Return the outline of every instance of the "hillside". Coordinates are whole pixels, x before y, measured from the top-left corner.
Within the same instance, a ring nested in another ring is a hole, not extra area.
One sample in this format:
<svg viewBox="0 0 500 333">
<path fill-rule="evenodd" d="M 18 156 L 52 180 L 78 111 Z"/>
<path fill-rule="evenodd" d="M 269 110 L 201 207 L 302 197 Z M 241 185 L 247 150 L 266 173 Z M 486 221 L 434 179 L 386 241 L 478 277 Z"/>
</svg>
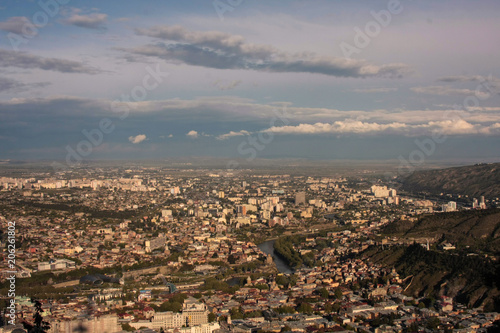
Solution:
<svg viewBox="0 0 500 333">
<path fill-rule="evenodd" d="M 496 197 L 500 197 L 500 163 L 493 163 L 491 164 L 483 164 L 470 166 L 458 167 L 435 170 L 430 170 L 416 171 L 406 178 L 402 179 L 402 189 L 406 191 L 419 192 L 427 192 L 432 194 L 449 193 L 468 195 L 472 197 L 478 197 L 483 195 L 488 198 Z"/>
<path fill-rule="evenodd" d="M 388 267 L 394 267 L 402 277 L 408 277 L 406 288 L 404 294 L 416 297 L 426 297 L 430 299 L 436 299 L 443 294 L 452 297 L 457 301 L 470 307 L 484 306 L 488 310 L 500 311 L 500 264 L 487 258 L 479 257 L 471 257 L 464 254 L 454 254 L 446 252 L 432 251 L 426 251 L 422 246 L 416 244 L 408 246 L 394 246 L 383 248 L 373 246 L 362 253 L 363 258 Z"/>
<path fill-rule="evenodd" d="M 430 251 L 425 250 L 422 246 L 416 244 L 410 246 L 394 245 L 383 248 L 374 246 L 363 253 L 364 257 L 376 263 L 395 268 L 404 277 L 411 277 L 405 293 L 414 296 L 423 296 L 435 298 L 443 294 L 454 297 L 457 301 L 475 307 L 482 305 L 500 310 L 500 264 L 497 259 L 500 255 L 500 209 L 490 209 L 436 214 L 425 216 L 414 222 L 404 221 L 394 221 L 380 231 L 384 235 L 406 241 L 419 240 L 424 242 L 428 238 L 432 245 Z M 436 245 L 445 242 L 453 243 L 457 247 L 457 251 L 440 251 L 436 249 Z M 470 255 L 471 251 L 480 255 Z"/>
<path fill-rule="evenodd" d="M 495 255 L 500 255 L 500 209 L 489 209 L 485 210 L 479 210 L 443 213 L 425 216 L 414 222 L 402 221 L 396 221 L 386 226 L 381 232 L 388 236 L 395 236 L 407 239 L 420 239 L 427 238 L 442 242 L 450 242 L 456 245 L 459 249 L 467 246 L 472 250 L 483 251 Z"/>
</svg>

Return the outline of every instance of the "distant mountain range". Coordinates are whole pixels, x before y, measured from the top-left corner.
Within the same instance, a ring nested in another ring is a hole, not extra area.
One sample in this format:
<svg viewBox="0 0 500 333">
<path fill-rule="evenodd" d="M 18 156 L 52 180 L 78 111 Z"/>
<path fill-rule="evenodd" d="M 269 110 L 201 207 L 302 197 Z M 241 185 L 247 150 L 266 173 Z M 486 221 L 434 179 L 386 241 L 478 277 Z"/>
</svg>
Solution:
<svg viewBox="0 0 500 333">
<path fill-rule="evenodd" d="M 473 197 L 484 196 L 488 198 L 493 198 L 500 197 L 500 163 L 492 163 L 490 164 L 479 164 L 470 166 L 456 167 L 443 169 L 416 171 L 406 178 L 402 179 L 402 189 L 406 191 L 419 192 L 425 192 L 432 194 L 448 193 L 466 195 Z"/>
</svg>

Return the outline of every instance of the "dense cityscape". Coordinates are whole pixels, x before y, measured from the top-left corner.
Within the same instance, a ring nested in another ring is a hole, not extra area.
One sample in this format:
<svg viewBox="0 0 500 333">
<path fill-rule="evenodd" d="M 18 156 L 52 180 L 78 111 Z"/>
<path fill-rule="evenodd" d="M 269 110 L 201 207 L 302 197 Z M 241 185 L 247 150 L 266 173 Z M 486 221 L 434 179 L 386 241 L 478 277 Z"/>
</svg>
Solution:
<svg viewBox="0 0 500 333">
<path fill-rule="evenodd" d="M 148 167 L 76 169 L 57 173 L 44 171 L 32 172 L 22 177 L 0 177 L 1 219 L 5 231 L 9 221 L 15 221 L 17 250 L 14 269 L 7 267 L 6 237 L 2 239 L 3 256 L 2 265 L 4 288 L 8 285 L 9 271 L 16 271 L 16 321 L 20 322 L 34 316 L 33 297 L 40 301 L 44 320 L 51 324 L 50 332 L 69 332 L 81 326 L 92 332 L 116 332 L 127 331 L 148 332 L 252 332 L 311 331 L 406 332 L 423 329 L 485 332 L 500 316 L 488 303 L 475 308 L 457 302 L 449 295 L 412 295 L 406 292 L 412 277 L 400 275 L 394 268 L 372 262 L 361 255 L 370 249 L 399 246 L 417 246 L 428 251 L 455 251 L 455 245 L 436 238 L 408 239 L 384 236 L 379 231 L 393 221 L 415 221 L 424 215 L 492 208 L 499 204 L 498 198 L 464 198 L 458 206 L 452 194 L 442 194 L 440 198 L 421 199 L 396 191 L 396 183 L 384 184 L 375 176 L 354 178 L 305 176 L 289 174 L 240 172 L 235 174 L 222 170 L 182 170 Z M 10 314 L 4 310 L 6 323 Z M 11 332 L 7 325 L 2 332 Z"/>
<path fill-rule="evenodd" d="M 381 333 L 500 333 L 500 45 L 495 31 L 500 31 L 500 0 L 264 0 L 163 0 L 0 0 L 0 333 L 315 333 L 338 332 Z"/>
</svg>

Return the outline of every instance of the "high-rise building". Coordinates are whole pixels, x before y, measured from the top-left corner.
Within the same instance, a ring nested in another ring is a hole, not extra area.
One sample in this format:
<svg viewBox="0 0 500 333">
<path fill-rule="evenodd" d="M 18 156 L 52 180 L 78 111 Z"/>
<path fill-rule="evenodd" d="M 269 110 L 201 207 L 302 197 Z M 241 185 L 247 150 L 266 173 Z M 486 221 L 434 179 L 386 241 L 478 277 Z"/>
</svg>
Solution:
<svg viewBox="0 0 500 333">
<path fill-rule="evenodd" d="M 442 211 L 445 212 L 452 212 L 457 210 L 456 202 L 452 201 L 449 201 L 448 204 L 444 205 L 442 205 Z"/>
<path fill-rule="evenodd" d="M 200 302 L 192 297 L 189 297 L 184 301 L 182 313 L 184 317 L 186 322 L 186 326 L 195 326 L 209 323 L 208 322 L 208 312 L 207 308 L 205 304 Z"/>
<path fill-rule="evenodd" d="M 266 199 L 274 205 L 278 204 L 279 200 L 279 197 L 266 197 Z"/>
<path fill-rule="evenodd" d="M 486 205 L 484 196 L 481 196 L 480 199 L 479 205 L 480 209 L 486 209 Z"/>
<path fill-rule="evenodd" d="M 295 196 L 295 203 L 296 205 L 305 204 L 306 200 L 306 195 L 304 191 L 300 191 L 302 192 L 297 192 Z"/>
<path fill-rule="evenodd" d="M 245 216 L 247 211 L 247 206 L 245 205 L 239 205 L 235 208 L 237 209 L 237 214 L 243 216 Z"/>
<path fill-rule="evenodd" d="M 181 313 L 177 313 L 169 311 L 167 312 L 159 312 L 155 313 L 150 323 L 142 324 L 146 327 L 154 329 L 158 331 L 162 328 L 166 329 L 173 328 L 179 328 L 183 326 L 189 327 L 198 326 L 202 326 L 208 324 L 208 312 L 206 305 L 191 297 L 190 297 L 184 301 L 183 308 Z"/>
<path fill-rule="evenodd" d="M 392 189 L 388 189 L 387 186 L 383 186 L 373 185 L 371 188 L 371 192 L 373 193 L 375 197 L 390 197 L 388 196 L 395 197 L 396 195 L 396 190 Z"/>
<path fill-rule="evenodd" d="M 479 208 L 479 204 L 477 198 L 473 198 L 472 208 L 474 209 L 478 209 Z"/>
</svg>

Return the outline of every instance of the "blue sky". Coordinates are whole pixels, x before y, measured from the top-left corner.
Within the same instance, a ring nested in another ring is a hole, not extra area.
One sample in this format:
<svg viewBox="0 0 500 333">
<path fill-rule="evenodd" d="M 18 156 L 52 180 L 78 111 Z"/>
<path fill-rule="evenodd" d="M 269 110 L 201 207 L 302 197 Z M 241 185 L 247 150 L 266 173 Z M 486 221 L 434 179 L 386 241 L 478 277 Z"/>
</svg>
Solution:
<svg viewBox="0 0 500 333">
<path fill-rule="evenodd" d="M 500 71 L 498 64 L 500 45 L 496 32 L 500 30 L 498 1 L 320 1 L 250 1 L 246 0 L 186 1 L 105 1 L 48 0 L 44 1 L 2 1 L 0 11 L 0 159 L 48 159 L 73 161 L 88 159 L 156 159 L 192 156 L 247 158 L 378 159 L 397 159 L 424 156 L 426 160 L 488 161 L 497 159 L 500 152 Z M 426 151 L 425 141 L 433 148 Z"/>
</svg>

